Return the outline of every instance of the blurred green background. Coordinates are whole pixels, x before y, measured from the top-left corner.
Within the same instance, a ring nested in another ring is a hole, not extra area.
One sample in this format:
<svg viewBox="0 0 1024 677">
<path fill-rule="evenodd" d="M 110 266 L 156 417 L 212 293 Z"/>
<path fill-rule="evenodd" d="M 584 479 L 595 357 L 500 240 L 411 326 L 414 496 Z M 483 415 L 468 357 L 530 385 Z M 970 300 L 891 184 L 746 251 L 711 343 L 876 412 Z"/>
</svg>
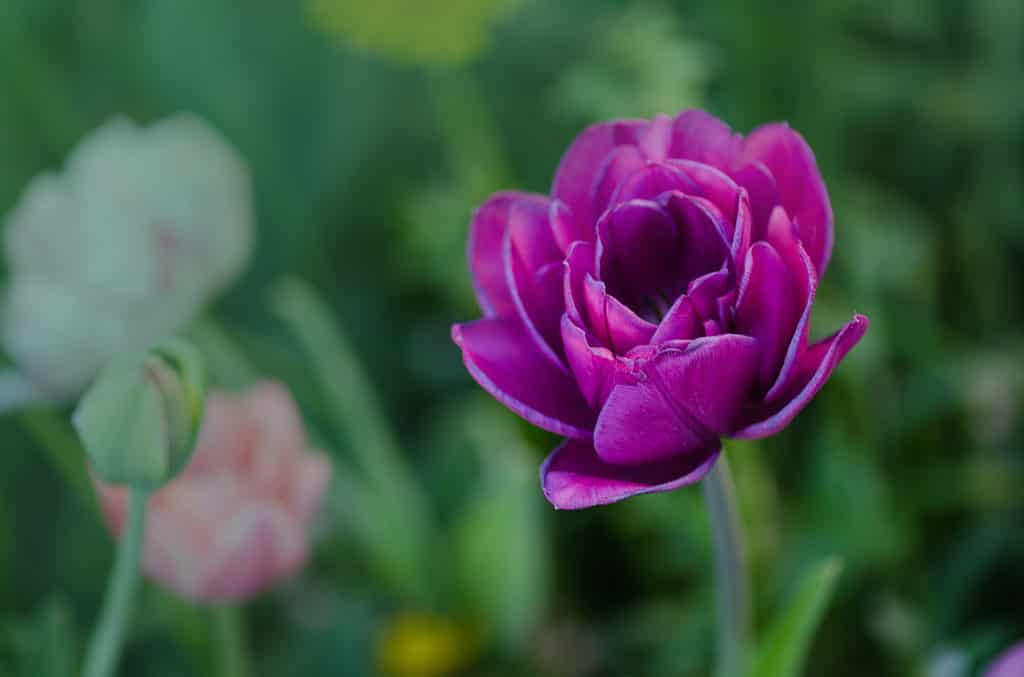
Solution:
<svg viewBox="0 0 1024 677">
<path fill-rule="evenodd" d="M 736 472 L 753 563 L 758 626 L 767 623 L 809 567 L 834 554 L 844 561 L 843 573 L 810 654 L 806 675 L 969 675 L 1024 630 L 1024 8 L 1020 0 L 825 0 L 649 2 L 504 0 L 0 0 L 0 213 L 8 213 L 33 175 L 59 166 L 77 140 L 117 112 L 144 123 L 181 110 L 200 114 L 237 146 L 252 168 L 260 239 L 249 272 L 192 331 L 225 385 L 240 385 L 255 373 L 281 378 L 295 391 L 316 440 L 335 456 L 337 481 L 307 570 L 245 607 L 252 675 L 542 676 L 708 676 L 714 655 L 709 533 L 697 488 L 579 513 L 554 513 L 542 499 L 535 470 L 556 440 L 529 428 L 473 386 L 448 335 L 451 322 L 477 316 L 463 256 L 469 213 L 490 191 L 507 187 L 546 192 L 562 151 L 583 126 L 599 119 L 705 107 L 744 132 L 766 120 L 788 119 L 817 153 L 836 213 L 836 249 L 815 309 L 818 337 L 858 311 L 871 317 L 871 330 L 807 411 L 776 439 L 726 445 Z M 0 676 L 69 675 L 97 612 L 113 548 L 82 480 L 81 458 L 63 409 L 38 408 L 0 418 Z M 120 673 L 136 677 L 217 676 L 215 617 L 146 585 Z"/>
</svg>

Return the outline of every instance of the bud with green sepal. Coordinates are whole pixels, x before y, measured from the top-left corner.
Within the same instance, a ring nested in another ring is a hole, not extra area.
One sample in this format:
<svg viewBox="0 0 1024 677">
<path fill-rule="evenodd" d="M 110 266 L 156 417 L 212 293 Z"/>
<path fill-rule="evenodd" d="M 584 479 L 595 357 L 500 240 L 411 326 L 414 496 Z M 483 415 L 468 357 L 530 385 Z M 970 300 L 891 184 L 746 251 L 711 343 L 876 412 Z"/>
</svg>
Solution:
<svg viewBox="0 0 1024 677">
<path fill-rule="evenodd" d="M 201 422 L 206 390 L 203 363 L 199 351 L 189 343 L 173 338 L 162 341 L 146 352 L 122 355 L 110 361 L 81 400 L 73 416 L 73 422 L 81 438 L 95 474 L 105 482 L 150 490 L 164 485 L 183 469 L 191 456 Z"/>
</svg>

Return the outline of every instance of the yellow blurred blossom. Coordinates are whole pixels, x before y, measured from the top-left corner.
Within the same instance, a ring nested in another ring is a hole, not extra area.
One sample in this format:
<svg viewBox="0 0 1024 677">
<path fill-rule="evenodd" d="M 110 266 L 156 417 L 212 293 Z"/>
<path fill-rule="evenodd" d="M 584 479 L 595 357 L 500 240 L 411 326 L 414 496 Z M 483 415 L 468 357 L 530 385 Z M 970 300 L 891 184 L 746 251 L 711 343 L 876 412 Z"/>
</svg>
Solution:
<svg viewBox="0 0 1024 677">
<path fill-rule="evenodd" d="M 423 612 L 412 612 L 399 615 L 386 627 L 378 643 L 377 656 L 380 672 L 391 677 L 442 677 L 452 674 L 466 665 L 476 653 L 477 643 L 467 630 L 450 619 Z"/>
</svg>

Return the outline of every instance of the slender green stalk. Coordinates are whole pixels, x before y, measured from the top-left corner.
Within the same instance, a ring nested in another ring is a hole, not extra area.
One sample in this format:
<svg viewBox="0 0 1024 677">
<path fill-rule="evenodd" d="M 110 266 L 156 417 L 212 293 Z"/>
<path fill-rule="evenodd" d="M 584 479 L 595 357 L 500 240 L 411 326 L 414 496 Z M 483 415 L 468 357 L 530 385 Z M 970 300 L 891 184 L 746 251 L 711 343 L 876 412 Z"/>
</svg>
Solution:
<svg viewBox="0 0 1024 677">
<path fill-rule="evenodd" d="M 249 671 L 248 648 L 244 616 L 240 607 L 232 606 L 220 606 L 212 609 L 212 627 L 215 640 L 216 672 L 217 677 L 246 677 Z"/>
<path fill-rule="evenodd" d="M 145 513 L 149 492 L 141 489 L 132 489 L 126 528 L 119 543 L 115 563 L 109 582 L 100 618 L 86 652 L 82 677 L 110 677 L 114 674 L 120 654 L 125 628 L 131 613 L 138 584 L 138 573 L 141 556 L 145 524 Z"/>
<path fill-rule="evenodd" d="M 718 622 L 718 677 L 743 677 L 746 673 L 750 634 L 750 590 L 749 571 L 738 512 L 734 484 L 724 453 L 703 481 L 702 485 L 712 530 L 714 555 Z"/>
</svg>

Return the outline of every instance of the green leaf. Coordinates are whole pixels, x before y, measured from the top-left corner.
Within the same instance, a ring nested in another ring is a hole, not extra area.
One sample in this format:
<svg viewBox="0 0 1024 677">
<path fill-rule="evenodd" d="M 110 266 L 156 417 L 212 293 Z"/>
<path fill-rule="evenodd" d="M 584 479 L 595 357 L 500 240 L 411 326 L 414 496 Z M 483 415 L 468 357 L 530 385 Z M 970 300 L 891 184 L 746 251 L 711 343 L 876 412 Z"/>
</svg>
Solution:
<svg viewBox="0 0 1024 677">
<path fill-rule="evenodd" d="M 273 312 L 284 321 L 307 355 L 339 432 L 350 441 L 353 453 L 365 477 L 365 482 L 350 478 L 344 497 L 356 517 L 351 522 L 383 574 L 402 592 L 421 600 L 432 597 L 434 589 L 426 564 L 434 530 L 430 510 L 421 488 L 405 460 L 396 438 L 378 403 L 377 396 L 354 351 L 327 307 L 307 284 L 295 279 L 287 279 L 275 284 L 270 295 Z M 334 486 L 341 487 L 347 483 L 338 480 Z"/>
<path fill-rule="evenodd" d="M 754 677 L 796 677 L 800 674 L 807 657 L 812 639 L 832 595 L 843 565 L 839 558 L 829 558 L 812 569 L 803 579 L 796 593 L 785 608 L 773 621 L 765 633 L 757 654 L 753 673 Z"/>
<path fill-rule="evenodd" d="M 75 634 L 70 611 L 66 602 L 57 598 L 51 598 L 39 606 L 30 617 L 16 622 L 3 629 L 3 648 L 8 650 L 13 662 L 13 677 L 73 677 L 77 651 Z M 0 668 L 4 668 L 4 663 L 0 663 Z M 0 654 L 6 653 L 0 649 Z"/>
</svg>

